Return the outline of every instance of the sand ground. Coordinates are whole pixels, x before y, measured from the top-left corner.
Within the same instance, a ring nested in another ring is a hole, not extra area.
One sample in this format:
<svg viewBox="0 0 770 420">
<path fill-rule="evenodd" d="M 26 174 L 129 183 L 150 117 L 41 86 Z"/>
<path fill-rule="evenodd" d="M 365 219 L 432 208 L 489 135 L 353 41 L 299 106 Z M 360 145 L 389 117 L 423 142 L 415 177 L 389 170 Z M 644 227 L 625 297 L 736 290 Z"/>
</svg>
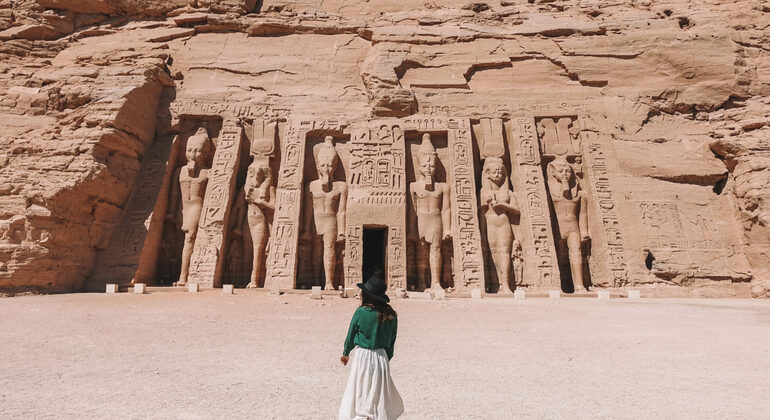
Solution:
<svg viewBox="0 0 770 420">
<path fill-rule="evenodd" d="M 770 418 L 770 302 L 753 300 L 616 299 L 609 302 L 586 298 L 525 300 L 485 298 L 436 301 L 411 299 L 394 301 L 401 326 L 391 370 L 406 405 L 404 419 L 613 418 Z M 263 291 L 239 291 L 233 296 L 222 296 L 217 290 L 193 294 L 182 292 L 155 292 L 145 295 L 81 294 L 0 298 L 0 418 L 203 418 L 334 419 L 349 370 L 339 363 L 343 339 L 357 300 L 329 297 L 315 302 L 306 295 L 269 296 Z"/>
</svg>

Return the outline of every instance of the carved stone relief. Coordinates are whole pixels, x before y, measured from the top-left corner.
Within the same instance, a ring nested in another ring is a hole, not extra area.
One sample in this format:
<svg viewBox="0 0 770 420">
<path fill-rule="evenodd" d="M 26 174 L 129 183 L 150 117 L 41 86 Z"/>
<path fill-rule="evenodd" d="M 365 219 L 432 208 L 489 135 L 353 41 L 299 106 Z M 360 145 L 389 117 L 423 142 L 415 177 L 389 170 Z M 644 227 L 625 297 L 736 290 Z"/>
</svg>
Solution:
<svg viewBox="0 0 770 420">
<path fill-rule="evenodd" d="M 374 226 L 387 229 L 386 268 L 387 283 L 390 290 L 398 288 L 406 289 L 406 240 L 405 221 L 406 197 L 405 146 L 404 133 L 398 121 L 376 120 L 353 128 L 350 152 L 350 165 L 349 190 L 347 210 L 348 231 L 347 235 L 345 269 L 345 287 L 352 287 L 366 276 L 363 265 L 363 233 L 366 226 Z"/>
<path fill-rule="evenodd" d="M 289 123 L 286 139 L 282 143 L 282 157 L 277 184 L 276 200 L 272 236 L 272 244 L 267 261 L 267 282 L 266 287 L 272 287 L 272 282 L 277 282 L 280 289 L 290 289 L 296 287 L 297 261 L 297 250 L 300 226 L 300 219 L 302 186 L 306 137 L 308 132 L 314 128 L 314 121 L 294 121 Z"/>
<path fill-rule="evenodd" d="M 97 255 L 96 270 L 86 286 L 87 290 L 101 291 L 106 283 L 114 283 L 128 286 L 131 282 L 157 284 L 157 278 L 164 273 L 156 273 L 157 257 L 164 257 L 162 239 L 166 213 L 169 203 L 168 196 L 172 175 L 176 173 L 175 169 L 178 164 L 178 156 L 181 140 L 176 136 L 172 139 L 167 137 L 156 140 L 148 150 L 142 161 L 142 168 L 133 193 L 119 223 L 114 230 L 108 247 Z"/>
<path fill-rule="evenodd" d="M 481 241 L 478 219 L 478 212 L 474 163 L 470 122 L 466 119 L 448 120 L 448 133 L 449 143 L 452 153 L 452 163 L 451 178 L 454 196 L 452 202 L 452 229 L 454 248 L 454 267 L 455 287 L 460 290 L 477 289 L 484 290 L 484 283 Z"/>
<path fill-rule="evenodd" d="M 241 144 L 244 130 L 237 119 L 226 119 L 223 123 L 208 181 L 197 228 L 197 238 L 193 239 L 193 248 L 189 265 L 189 276 L 185 279 L 185 256 L 183 252 L 182 269 L 179 284 L 190 282 L 198 283 L 203 287 L 218 287 L 221 283 L 221 278 L 223 262 L 220 257 L 227 241 L 230 211 L 235 193 L 236 168 L 240 166 L 241 154 Z M 190 233 L 186 232 L 185 246 L 187 247 L 187 237 Z"/>
<path fill-rule="evenodd" d="M 538 288 L 559 288 L 559 274 L 553 240 L 552 224 L 543 172 L 540 165 L 541 159 L 534 118 L 516 118 L 511 121 L 512 133 L 510 147 L 512 151 L 512 178 L 516 180 L 515 184 L 521 213 L 521 234 L 527 239 L 522 239 L 525 284 Z"/>
<path fill-rule="evenodd" d="M 493 267 L 485 271 L 488 289 L 504 294 L 512 292 L 511 271 L 514 258 L 514 245 L 519 244 L 516 231 L 520 213 L 515 193 L 512 188 L 505 159 L 506 152 L 502 119 L 481 119 L 475 130 L 476 138 L 479 143 L 481 157 L 483 161 L 483 170 L 481 176 L 481 188 L 479 192 L 479 205 L 483 216 L 480 220 L 482 235 L 484 239 L 485 263 Z M 522 284 L 523 273 L 516 273 L 514 284 Z M 522 261 L 518 261 L 514 271 L 523 268 Z"/>
<path fill-rule="evenodd" d="M 595 214 L 598 221 L 591 225 L 599 227 L 603 235 L 599 238 L 593 236 L 591 244 L 592 258 L 596 263 L 592 265 L 591 281 L 593 285 L 619 287 L 626 285 L 629 281 L 626 260 L 626 243 L 618 208 L 618 199 L 608 166 L 606 150 L 611 147 L 608 141 L 602 140 L 597 132 L 585 129 L 580 132 L 586 169 L 586 183 L 592 197 L 588 204 L 589 208 L 593 208 L 590 214 Z M 587 121 L 580 121 L 583 127 L 591 127 L 591 123 Z M 580 119 L 588 119 L 587 116 Z"/>
</svg>

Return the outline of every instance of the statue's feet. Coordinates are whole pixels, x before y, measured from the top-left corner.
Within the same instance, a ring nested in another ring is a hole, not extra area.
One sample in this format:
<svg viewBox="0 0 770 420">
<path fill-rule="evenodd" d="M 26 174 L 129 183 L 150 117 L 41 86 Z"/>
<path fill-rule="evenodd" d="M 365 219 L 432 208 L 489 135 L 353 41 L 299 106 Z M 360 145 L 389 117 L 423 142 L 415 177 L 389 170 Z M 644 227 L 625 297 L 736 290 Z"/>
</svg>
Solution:
<svg viewBox="0 0 770 420">
<path fill-rule="evenodd" d="M 173 284 L 174 287 L 185 287 L 187 283 L 186 281 L 181 281 L 181 280 L 174 283 Z"/>
<path fill-rule="evenodd" d="M 436 291 L 440 290 L 444 290 L 442 286 L 439 284 L 437 283 L 431 286 L 432 291 L 433 290 Z"/>
<path fill-rule="evenodd" d="M 256 282 L 255 281 L 251 281 L 251 282 L 247 284 L 246 289 L 253 289 L 258 287 Z"/>
<path fill-rule="evenodd" d="M 508 287 L 500 287 L 498 291 L 498 294 L 504 295 L 508 295 L 513 294 L 513 291 Z"/>
<path fill-rule="evenodd" d="M 585 288 L 575 288 L 574 293 L 588 293 L 589 291 Z"/>
<path fill-rule="evenodd" d="M 334 290 L 334 288 L 332 284 L 327 282 L 324 286 L 323 290 Z"/>
</svg>

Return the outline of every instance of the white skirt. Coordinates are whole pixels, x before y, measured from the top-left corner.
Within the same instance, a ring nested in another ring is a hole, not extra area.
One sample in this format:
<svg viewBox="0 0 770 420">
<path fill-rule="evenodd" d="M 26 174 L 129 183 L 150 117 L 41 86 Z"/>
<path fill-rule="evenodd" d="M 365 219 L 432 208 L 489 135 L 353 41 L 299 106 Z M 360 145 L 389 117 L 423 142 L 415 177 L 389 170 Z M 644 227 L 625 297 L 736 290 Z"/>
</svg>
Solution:
<svg viewBox="0 0 770 420">
<path fill-rule="evenodd" d="M 339 420 L 392 420 L 398 418 L 404 411 L 403 402 L 390 376 L 389 363 L 385 350 L 381 349 L 372 350 L 356 347 L 350 359 L 350 373 L 339 411 Z"/>
</svg>

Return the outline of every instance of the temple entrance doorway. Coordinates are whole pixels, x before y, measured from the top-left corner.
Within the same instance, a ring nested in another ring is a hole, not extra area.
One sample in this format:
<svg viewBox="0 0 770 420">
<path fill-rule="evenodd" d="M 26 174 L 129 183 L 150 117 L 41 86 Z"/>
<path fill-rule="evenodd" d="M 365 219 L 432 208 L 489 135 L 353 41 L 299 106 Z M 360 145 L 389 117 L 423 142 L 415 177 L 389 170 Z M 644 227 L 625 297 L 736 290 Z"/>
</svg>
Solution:
<svg viewBox="0 0 770 420">
<path fill-rule="evenodd" d="M 386 254 L 387 244 L 387 233 L 388 229 L 385 227 L 371 227 L 365 226 L 363 232 L 363 252 L 362 271 L 365 281 L 373 274 L 375 267 L 379 267 L 382 272 L 383 279 L 387 280 L 386 271 L 386 264 L 387 258 Z"/>
</svg>

